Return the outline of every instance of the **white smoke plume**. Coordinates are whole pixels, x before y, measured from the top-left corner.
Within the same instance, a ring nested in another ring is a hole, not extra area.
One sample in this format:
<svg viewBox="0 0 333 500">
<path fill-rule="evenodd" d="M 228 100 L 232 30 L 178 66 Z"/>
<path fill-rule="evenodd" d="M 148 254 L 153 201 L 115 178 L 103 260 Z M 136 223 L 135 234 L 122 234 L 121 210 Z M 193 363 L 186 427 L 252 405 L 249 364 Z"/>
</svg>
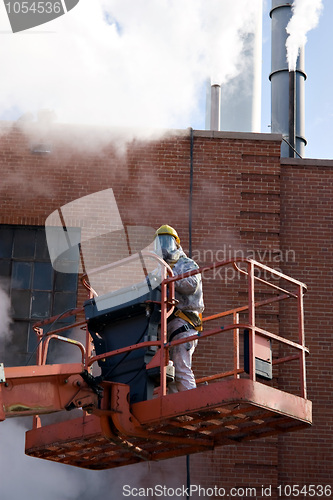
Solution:
<svg viewBox="0 0 333 500">
<path fill-rule="evenodd" d="M 8 419 L 0 423 L 0 467 L 1 471 L 0 492 L 0 500 L 11 500 L 23 498 L 38 500 L 88 500 L 100 498 L 107 499 L 124 498 L 124 486 L 135 488 L 136 494 L 128 497 L 136 498 L 140 487 L 149 487 L 153 488 L 158 485 L 175 488 L 186 484 L 186 478 L 185 457 L 178 458 L 161 462 L 145 462 L 134 465 L 101 471 L 91 471 L 27 456 L 24 452 L 25 442 L 25 431 L 31 428 L 31 418 Z"/>
<path fill-rule="evenodd" d="M 292 8 L 292 16 L 286 28 L 287 33 L 289 35 L 286 42 L 288 66 L 290 71 L 295 71 L 300 48 L 306 44 L 307 38 L 307 33 L 318 25 L 319 20 L 323 7 L 323 0 L 294 0 Z"/>
<path fill-rule="evenodd" d="M 39 109 L 53 109 L 60 123 L 77 123 L 107 126 L 161 129 L 170 128 L 186 128 L 202 114 L 201 109 L 205 94 L 205 84 L 207 77 L 213 76 L 223 83 L 243 70 L 240 58 L 245 35 L 254 29 L 256 14 L 263 0 L 165 0 L 157 2 L 153 0 L 80 0 L 76 7 L 67 14 L 39 27 L 13 34 L 2 1 L 0 5 L 0 64 L 3 69 L 2 73 L 0 99 L 0 119 L 11 120 L 30 112 L 35 116 Z"/>
<path fill-rule="evenodd" d="M 80 486 L 80 475 L 74 473 L 73 469 L 64 467 L 41 460 L 35 459 L 28 457 L 24 454 L 24 431 L 27 428 L 22 421 L 10 419 L 0 423 L 0 458 L 1 476 L 0 495 L 3 500 L 7 500 L 24 497 L 39 500 L 43 500 L 47 498 L 50 500 L 57 500 L 61 498 L 64 500 L 75 500 L 84 490 L 85 482 Z"/>
</svg>

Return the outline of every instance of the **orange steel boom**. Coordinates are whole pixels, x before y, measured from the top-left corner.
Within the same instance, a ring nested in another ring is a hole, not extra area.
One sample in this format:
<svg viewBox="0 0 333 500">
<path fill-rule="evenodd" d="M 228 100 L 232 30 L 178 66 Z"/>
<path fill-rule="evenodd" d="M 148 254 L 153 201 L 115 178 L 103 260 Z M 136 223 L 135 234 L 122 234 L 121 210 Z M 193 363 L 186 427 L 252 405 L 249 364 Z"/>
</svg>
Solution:
<svg viewBox="0 0 333 500">
<path fill-rule="evenodd" d="M 312 405 L 307 396 L 305 358 L 309 352 L 304 339 L 303 296 L 307 287 L 302 283 L 251 259 L 238 259 L 221 262 L 175 277 L 169 267 L 154 254 L 141 251 L 141 256 L 154 259 L 160 264 L 162 275 L 159 300 L 154 295 L 143 304 L 159 311 L 160 335 L 115 348 L 102 350 L 91 355 L 91 335 L 99 341 L 107 322 L 111 329 L 122 322 L 123 309 L 109 309 L 101 321 L 96 311 L 92 289 L 85 275 L 82 280 L 93 296 L 85 306 L 86 318 L 75 325 L 87 324 L 86 345 L 59 335 L 63 328 L 43 334 L 42 326 L 54 323 L 55 317 L 40 323 L 35 328 L 40 340 L 37 355 L 37 364 L 33 366 L 4 368 L 0 363 L 0 419 L 30 415 L 34 416 L 32 429 L 26 433 L 26 451 L 28 455 L 85 468 L 97 470 L 132 464 L 145 460 L 159 460 L 213 449 L 218 446 L 227 445 L 305 428 L 312 424 Z M 197 273 L 205 275 L 213 269 L 230 266 L 246 281 L 247 303 L 241 306 L 203 318 L 205 329 L 189 338 L 167 342 L 167 319 L 172 314 L 175 304 L 174 282 Z M 170 347 L 192 339 L 204 340 L 219 335 L 231 335 L 233 344 L 232 369 L 198 378 L 196 389 L 174 394 L 167 394 Z M 294 299 L 298 318 L 296 340 L 289 339 L 258 326 L 256 322 L 256 313 L 259 308 L 288 299 Z M 296 361 L 299 366 L 299 394 L 291 394 L 273 386 L 269 375 L 276 365 Z M 138 373 L 148 388 L 135 400 L 132 382 L 124 383 L 115 374 L 121 364 L 115 360 L 128 360 L 143 353 L 144 365 Z M 47 354 L 50 340 L 66 342 L 81 350 L 81 363 L 47 365 Z M 45 414 L 78 407 L 83 411 L 80 417 L 49 425 L 41 426 L 41 416 Z M 247 369 L 243 366 L 239 339 L 245 330 L 248 336 Z M 294 354 L 271 358 L 271 343 L 287 346 Z M 273 292 L 268 299 L 255 301 L 255 283 L 263 285 Z M 222 327 L 206 329 L 208 322 L 221 318 L 230 318 L 230 323 Z M 131 322 L 141 319 L 142 303 L 136 314 L 135 304 L 131 304 Z M 98 362 L 105 377 L 92 377 L 90 368 Z M 257 270 L 265 271 L 275 278 L 275 284 L 256 275 Z M 95 270 L 96 273 L 115 267 L 118 263 Z M 153 392 L 149 393 L 152 377 L 154 381 Z M 77 316 L 84 308 L 71 311 Z M 261 370 L 267 371 L 267 377 L 263 379 Z M 278 280 L 285 282 L 283 287 L 277 284 Z M 245 319 L 240 322 L 240 313 Z"/>
</svg>

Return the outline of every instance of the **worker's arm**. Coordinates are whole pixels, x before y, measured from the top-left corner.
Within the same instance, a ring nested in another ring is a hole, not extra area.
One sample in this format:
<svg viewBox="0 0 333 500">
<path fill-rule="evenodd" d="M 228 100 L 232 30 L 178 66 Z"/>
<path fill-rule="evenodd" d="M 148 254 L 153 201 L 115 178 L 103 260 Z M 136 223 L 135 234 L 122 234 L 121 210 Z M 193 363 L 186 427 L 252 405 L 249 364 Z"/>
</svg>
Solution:
<svg viewBox="0 0 333 500">
<path fill-rule="evenodd" d="M 195 293 L 199 285 L 201 279 L 199 274 L 187 277 L 175 282 L 175 288 L 177 292 L 183 295 L 189 295 Z M 198 265 L 191 259 L 187 258 L 183 258 L 185 259 L 180 259 L 175 266 L 173 270 L 175 275 L 179 275 L 184 274 L 195 269 L 198 269 Z"/>
</svg>

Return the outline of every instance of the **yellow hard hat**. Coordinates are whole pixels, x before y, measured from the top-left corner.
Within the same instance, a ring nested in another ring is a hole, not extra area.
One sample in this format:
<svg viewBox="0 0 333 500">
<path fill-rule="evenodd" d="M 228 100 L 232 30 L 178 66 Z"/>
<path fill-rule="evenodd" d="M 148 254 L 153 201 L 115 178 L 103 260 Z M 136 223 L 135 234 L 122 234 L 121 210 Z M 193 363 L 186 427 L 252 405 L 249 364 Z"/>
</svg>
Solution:
<svg viewBox="0 0 333 500">
<path fill-rule="evenodd" d="M 170 235 L 174 237 L 178 246 L 180 246 L 180 240 L 178 235 L 175 229 L 168 225 L 163 225 L 156 231 L 155 236 L 156 237 L 159 235 Z"/>
</svg>

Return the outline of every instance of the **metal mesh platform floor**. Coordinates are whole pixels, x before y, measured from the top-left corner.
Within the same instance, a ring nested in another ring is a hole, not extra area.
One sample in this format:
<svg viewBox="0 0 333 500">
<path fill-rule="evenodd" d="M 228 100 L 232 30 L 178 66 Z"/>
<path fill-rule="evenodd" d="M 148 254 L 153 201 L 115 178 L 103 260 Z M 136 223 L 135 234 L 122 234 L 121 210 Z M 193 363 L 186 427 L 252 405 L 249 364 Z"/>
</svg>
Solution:
<svg viewBox="0 0 333 500">
<path fill-rule="evenodd" d="M 26 433 L 26 454 L 36 457 L 94 470 L 99 470 L 133 464 L 141 461 L 160 460 L 210 450 L 216 447 L 233 444 L 306 428 L 311 424 L 311 402 L 258 383 L 249 381 L 224 381 L 213 385 L 209 391 L 207 386 L 153 400 L 132 404 L 130 416 L 120 410 L 122 403 L 118 394 L 119 408 L 112 408 L 113 414 L 107 416 L 85 415 L 79 418 L 31 430 Z M 126 428 L 127 419 L 140 422 L 139 426 Z M 206 395 L 205 402 L 202 395 Z"/>
</svg>

